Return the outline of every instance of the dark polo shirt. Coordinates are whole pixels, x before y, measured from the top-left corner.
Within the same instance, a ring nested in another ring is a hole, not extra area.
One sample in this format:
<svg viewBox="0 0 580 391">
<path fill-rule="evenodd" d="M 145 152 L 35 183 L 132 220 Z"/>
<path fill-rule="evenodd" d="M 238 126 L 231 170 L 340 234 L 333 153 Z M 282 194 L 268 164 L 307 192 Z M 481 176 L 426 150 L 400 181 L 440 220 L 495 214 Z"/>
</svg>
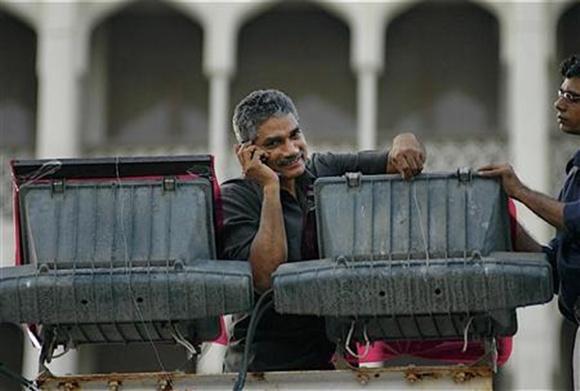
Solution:
<svg viewBox="0 0 580 391">
<path fill-rule="evenodd" d="M 336 347 L 326 339 L 324 319 L 313 316 L 279 315 L 272 309 L 266 313 L 257 326 L 253 347 L 253 357 L 249 367 L 249 371 L 332 369 L 330 361 Z M 307 161 L 305 173 L 297 179 L 297 198 L 281 189 L 281 199 L 287 238 L 288 262 L 319 258 L 317 243 L 315 222 L 313 184 L 318 177 L 339 176 L 347 172 L 361 172 L 365 174 L 378 174 L 385 173 L 387 158 L 387 152 L 368 151 L 348 154 L 315 154 Z M 223 182 L 221 189 L 224 223 L 222 248 L 220 252 L 220 259 L 248 260 L 252 242 L 259 227 L 263 195 L 260 186 L 249 180 L 240 178 Z M 237 318 L 234 322 L 234 329 L 226 357 L 226 369 L 233 371 L 238 370 L 244 346 L 244 340 L 249 322 L 249 314 Z"/>
<path fill-rule="evenodd" d="M 578 323 L 578 308 L 574 308 L 580 304 L 580 149 L 567 164 L 566 171 L 567 177 L 559 195 L 558 200 L 565 204 L 563 212 L 564 224 L 564 229 L 557 232 L 556 236 L 550 241 L 549 245 L 544 247 L 544 251 L 547 255 L 554 272 L 554 286 L 559 296 L 559 307 L 562 314 L 571 321 Z"/>
</svg>

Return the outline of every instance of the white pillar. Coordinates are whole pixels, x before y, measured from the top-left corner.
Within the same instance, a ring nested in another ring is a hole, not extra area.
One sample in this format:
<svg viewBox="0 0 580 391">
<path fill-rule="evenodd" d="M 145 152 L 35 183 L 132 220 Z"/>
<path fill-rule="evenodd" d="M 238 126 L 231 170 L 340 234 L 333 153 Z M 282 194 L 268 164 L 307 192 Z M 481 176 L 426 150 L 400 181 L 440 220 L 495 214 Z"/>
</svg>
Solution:
<svg viewBox="0 0 580 391">
<path fill-rule="evenodd" d="M 38 130 L 36 152 L 37 156 L 42 158 L 79 156 L 80 150 L 80 133 L 78 127 L 79 95 L 79 85 L 81 62 L 78 58 L 85 52 L 81 47 L 81 41 L 74 26 L 78 19 L 77 10 L 78 4 L 73 2 L 47 2 L 42 4 L 38 42 Z"/>
<path fill-rule="evenodd" d="M 350 27 L 352 32 L 351 45 L 351 67 L 357 76 L 357 140 L 359 149 L 373 149 L 377 147 L 377 117 L 378 95 L 378 76 L 383 68 L 384 56 L 384 34 L 387 15 L 391 5 L 387 3 L 353 3 L 346 5 L 344 11 L 349 17 Z"/>
<path fill-rule="evenodd" d="M 235 69 L 235 60 L 236 34 L 239 22 L 244 9 L 250 5 L 243 3 L 233 3 L 204 2 L 200 3 L 188 3 L 189 7 L 194 7 L 204 23 L 204 39 L 203 62 L 204 74 L 208 77 L 210 86 L 208 130 L 210 143 L 209 148 L 215 159 L 216 176 L 222 181 L 226 176 L 226 171 L 230 157 L 234 152 L 228 144 L 228 132 L 230 128 L 229 99 L 229 86 L 230 78 Z"/>
<path fill-rule="evenodd" d="M 548 188 L 549 152 L 549 143 L 548 130 L 554 120 L 548 116 L 552 103 L 549 97 L 554 95 L 548 90 L 549 82 L 548 57 L 552 31 L 548 29 L 546 3 L 536 2 L 506 3 L 502 35 L 502 53 L 507 66 L 507 107 L 510 159 L 521 179 L 532 188 L 546 193 L 552 193 Z M 570 364 L 561 362 L 558 353 L 558 323 L 560 319 L 555 300 L 547 305 L 518 309 L 519 330 L 514 339 L 514 349 L 505 369 L 511 378 L 510 389 L 554 389 L 552 374 L 561 372 L 562 367 Z M 545 242 L 551 234 L 548 225 L 535 216 L 525 207 L 518 205 L 518 218 L 537 240 Z M 542 368 L 542 370 L 529 370 L 532 368 Z"/>
<path fill-rule="evenodd" d="M 38 91 L 38 128 L 36 152 L 37 156 L 42 158 L 79 156 L 80 150 L 80 135 L 77 122 L 79 106 L 79 79 L 84 67 L 84 51 L 76 26 L 79 19 L 77 12 L 78 4 L 73 2 L 44 2 L 39 9 L 38 51 L 37 57 Z M 25 341 L 23 371 L 26 377 L 34 377 L 37 373 L 39 352 L 27 341 Z M 56 374 L 77 373 L 77 352 L 70 352 L 49 366 Z"/>
<path fill-rule="evenodd" d="M 548 116 L 551 106 L 548 76 L 549 31 L 547 29 L 546 3 L 511 3 L 505 31 L 505 54 L 507 62 L 507 104 L 510 159 L 522 180 L 532 188 L 545 193 L 553 193 L 548 187 L 549 159 L 548 161 L 549 143 L 548 131 L 550 124 Z M 547 224 L 522 207 L 518 207 L 518 212 L 526 228 L 539 240 L 546 241 L 552 233 Z"/>
<path fill-rule="evenodd" d="M 103 29 L 98 33 L 94 32 L 92 51 L 90 52 L 89 69 L 87 73 L 85 95 L 87 104 L 82 111 L 85 116 L 82 125 L 78 127 L 85 139 L 86 145 L 93 147 L 102 146 L 106 141 L 106 134 L 108 115 L 107 95 L 108 91 L 108 30 Z M 90 37 L 90 31 L 86 38 Z M 90 45 L 89 40 L 86 46 Z"/>
<path fill-rule="evenodd" d="M 24 343 L 23 358 L 22 375 L 28 379 L 35 379 L 39 374 L 39 363 L 40 349 L 34 346 L 29 338 L 28 332 L 25 329 L 24 336 Z M 51 363 L 47 365 L 51 373 L 57 376 L 61 376 L 69 374 L 78 374 L 78 350 L 71 350 L 59 358 L 53 359 Z M 58 349 L 57 354 L 62 352 L 62 348 Z"/>
<path fill-rule="evenodd" d="M 225 172 L 227 166 L 228 146 L 228 130 L 230 126 L 228 119 L 229 83 L 229 76 L 223 72 L 214 72 L 209 75 L 210 80 L 209 113 L 209 128 L 210 152 L 215 158 L 215 168 L 218 179 L 224 178 Z"/>
<path fill-rule="evenodd" d="M 378 82 L 377 77 L 378 73 L 375 69 L 367 68 L 363 68 L 358 71 L 357 100 L 357 111 L 358 131 L 357 135 L 358 146 L 360 150 L 374 149 L 377 145 L 376 141 L 377 135 L 377 109 L 378 101 L 377 84 Z"/>
</svg>

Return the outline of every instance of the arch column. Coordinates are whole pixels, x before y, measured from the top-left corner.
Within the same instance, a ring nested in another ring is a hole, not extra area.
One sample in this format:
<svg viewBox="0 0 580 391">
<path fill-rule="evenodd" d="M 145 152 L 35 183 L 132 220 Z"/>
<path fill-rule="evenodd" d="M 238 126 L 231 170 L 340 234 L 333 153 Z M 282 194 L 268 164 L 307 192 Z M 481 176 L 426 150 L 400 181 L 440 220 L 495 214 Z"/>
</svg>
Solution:
<svg viewBox="0 0 580 391">
<path fill-rule="evenodd" d="M 224 72 L 212 71 L 209 75 L 209 117 L 208 121 L 209 141 L 209 147 L 210 153 L 215 157 L 215 168 L 218 179 L 224 177 L 228 159 L 228 130 L 229 126 L 228 115 L 229 105 L 230 75 Z"/>
<path fill-rule="evenodd" d="M 83 67 L 82 54 L 86 51 L 81 47 L 76 28 L 77 3 L 54 3 L 46 2 L 39 9 L 43 17 L 39 19 L 37 64 L 38 84 L 38 115 L 36 155 L 40 158 L 79 156 L 80 151 L 80 134 L 77 122 L 79 105 L 79 85 Z M 39 352 L 26 339 L 24 346 L 23 372 L 26 377 L 33 378 L 38 374 L 38 362 Z M 78 366 L 77 352 L 70 352 L 49 365 L 52 371 L 57 374 L 76 373 Z"/>
<path fill-rule="evenodd" d="M 230 81 L 235 68 L 235 46 L 237 42 L 236 34 L 240 21 L 245 10 L 242 4 L 234 5 L 205 3 L 197 5 L 197 12 L 203 16 L 204 26 L 204 41 L 203 60 L 204 72 L 209 80 L 209 116 L 208 121 L 209 143 L 209 150 L 215 159 L 216 176 L 221 180 L 225 177 L 229 159 L 233 152 L 228 144 L 228 131 L 230 126 L 229 111 Z"/>
<path fill-rule="evenodd" d="M 510 160 L 521 179 L 532 188 L 551 195 L 554 189 L 548 189 L 549 157 L 549 139 L 548 130 L 552 122 L 548 115 L 551 107 L 548 66 L 552 31 L 547 30 L 548 17 L 545 3 L 528 3 L 510 3 L 502 13 L 502 54 L 506 65 L 507 107 L 507 123 Z M 553 380 L 543 371 L 531 371 L 527 369 L 545 367 L 545 362 L 557 362 L 559 359 L 557 351 L 558 331 L 555 319 L 559 318 L 554 300 L 550 305 L 518 309 L 518 322 L 524 325 L 515 337 L 513 354 L 505 369 L 512 377 L 511 387 L 515 389 L 550 389 L 554 387 Z M 551 232 L 548 225 L 534 215 L 526 208 L 518 204 L 518 218 L 539 242 L 546 242 Z"/>
<path fill-rule="evenodd" d="M 549 55 L 550 51 L 549 44 L 554 41 L 547 36 L 553 33 L 548 31 L 547 9 L 545 3 L 512 3 L 506 14 L 507 18 L 502 36 L 503 53 L 507 64 L 507 105 L 510 159 L 521 178 L 532 188 L 550 194 L 553 190 L 548 188 L 549 159 L 548 161 L 550 123 L 548 116 L 551 106 L 548 73 Z M 549 227 L 525 208 L 518 208 L 519 215 L 530 232 L 541 241 L 547 240 L 550 235 Z"/>
<path fill-rule="evenodd" d="M 36 155 L 41 158 L 78 156 L 80 152 L 81 139 L 78 125 L 80 92 L 80 78 L 84 70 L 84 62 L 82 57 L 86 52 L 84 40 L 79 39 L 76 23 L 78 3 L 43 3 L 41 11 L 43 16 L 39 27 L 37 68 L 38 78 L 38 118 Z"/>
<path fill-rule="evenodd" d="M 357 137 L 358 148 L 362 150 L 373 149 L 377 148 L 377 117 L 378 95 L 378 81 L 379 69 L 367 68 L 362 67 L 357 70 Z"/>
<path fill-rule="evenodd" d="M 363 150 L 377 148 L 377 117 L 378 95 L 378 77 L 383 68 L 384 56 L 384 37 L 385 13 L 386 9 L 384 4 L 369 4 L 355 5 L 346 12 L 351 18 L 351 29 L 352 33 L 351 44 L 351 61 L 352 67 L 357 77 L 357 140 L 358 148 Z"/>
</svg>

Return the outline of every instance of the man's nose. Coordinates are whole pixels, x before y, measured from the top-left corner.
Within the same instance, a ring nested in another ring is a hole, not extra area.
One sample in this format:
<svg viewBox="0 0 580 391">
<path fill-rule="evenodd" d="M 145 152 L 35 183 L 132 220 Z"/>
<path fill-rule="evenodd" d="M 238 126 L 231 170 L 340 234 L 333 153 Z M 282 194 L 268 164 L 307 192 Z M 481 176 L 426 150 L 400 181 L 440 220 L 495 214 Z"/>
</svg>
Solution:
<svg viewBox="0 0 580 391">
<path fill-rule="evenodd" d="M 564 111 L 566 106 L 565 105 L 566 103 L 563 97 L 559 96 L 558 96 L 554 103 L 554 106 L 556 110 L 560 112 Z"/>
<path fill-rule="evenodd" d="M 284 151 L 283 151 L 285 155 L 293 155 L 298 153 L 299 152 L 299 148 L 298 147 L 293 140 L 289 139 L 284 143 Z"/>
</svg>

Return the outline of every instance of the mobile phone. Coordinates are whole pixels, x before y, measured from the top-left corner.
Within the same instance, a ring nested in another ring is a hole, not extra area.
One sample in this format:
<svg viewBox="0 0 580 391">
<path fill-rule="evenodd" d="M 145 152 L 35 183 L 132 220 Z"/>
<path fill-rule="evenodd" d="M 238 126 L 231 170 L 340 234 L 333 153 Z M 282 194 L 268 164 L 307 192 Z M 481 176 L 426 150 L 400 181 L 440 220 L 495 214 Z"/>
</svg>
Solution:
<svg viewBox="0 0 580 391">
<path fill-rule="evenodd" d="M 267 156 L 266 155 L 262 155 L 260 158 L 261 162 L 265 164 L 267 164 L 268 160 Z M 252 159 L 254 155 L 255 151 L 256 152 L 255 150 L 252 154 Z M 253 143 L 252 141 L 252 145 L 254 145 Z"/>
</svg>

